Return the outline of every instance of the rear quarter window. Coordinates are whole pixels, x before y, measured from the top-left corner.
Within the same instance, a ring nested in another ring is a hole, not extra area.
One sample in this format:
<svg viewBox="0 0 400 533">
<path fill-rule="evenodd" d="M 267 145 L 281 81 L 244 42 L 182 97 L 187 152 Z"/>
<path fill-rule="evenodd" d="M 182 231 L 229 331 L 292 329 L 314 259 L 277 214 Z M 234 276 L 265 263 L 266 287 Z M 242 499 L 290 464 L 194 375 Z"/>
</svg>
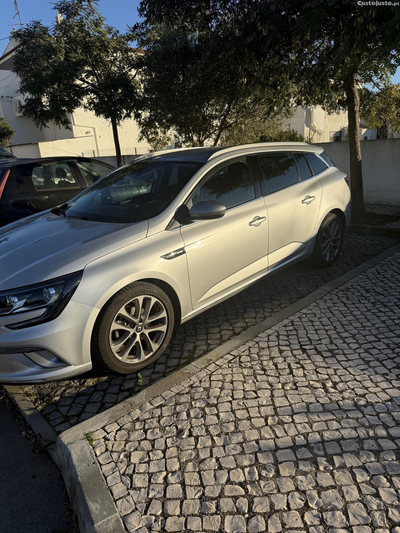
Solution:
<svg viewBox="0 0 400 533">
<path fill-rule="evenodd" d="M 320 155 L 320 156 L 328 165 L 332 166 L 336 166 L 330 157 L 324 152 L 323 151 Z"/>
<path fill-rule="evenodd" d="M 318 174 L 322 172 L 328 168 L 327 164 L 319 157 L 315 154 L 311 153 L 306 153 L 306 157 L 313 171 L 314 175 Z"/>
</svg>

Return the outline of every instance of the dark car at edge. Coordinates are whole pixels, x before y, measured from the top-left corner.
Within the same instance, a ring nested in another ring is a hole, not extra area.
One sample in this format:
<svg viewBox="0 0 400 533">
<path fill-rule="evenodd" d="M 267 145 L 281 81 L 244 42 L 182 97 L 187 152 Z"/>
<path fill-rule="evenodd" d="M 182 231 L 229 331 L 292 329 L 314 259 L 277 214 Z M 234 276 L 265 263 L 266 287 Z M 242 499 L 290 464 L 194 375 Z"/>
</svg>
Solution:
<svg viewBox="0 0 400 533">
<path fill-rule="evenodd" d="M 11 156 L 6 159 L 0 158 L 0 227 L 25 217 L 67 202 L 98 179 L 114 170 L 113 166 L 93 158 L 71 157 L 59 157 L 28 159 L 20 159 Z"/>
</svg>

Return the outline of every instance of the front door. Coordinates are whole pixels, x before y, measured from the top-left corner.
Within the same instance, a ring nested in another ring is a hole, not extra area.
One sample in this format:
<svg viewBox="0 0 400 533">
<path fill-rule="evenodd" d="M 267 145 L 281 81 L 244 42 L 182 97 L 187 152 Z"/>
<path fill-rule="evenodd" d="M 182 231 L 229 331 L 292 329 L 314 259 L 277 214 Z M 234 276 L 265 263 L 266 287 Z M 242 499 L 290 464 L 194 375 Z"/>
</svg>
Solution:
<svg viewBox="0 0 400 533">
<path fill-rule="evenodd" d="M 224 217 L 214 220 L 205 220 L 181 227 L 181 232 L 185 247 L 188 266 L 192 304 L 194 310 L 205 307 L 236 290 L 265 273 L 267 269 L 268 224 L 264 198 L 256 198 L 251 170 L 245 157 L 226 163 L 211 172 L 195 191 L 188 204 L 189 208 L 197 202 L 208 200 L 215 200 L 224 204 L 227 209 Z"/>
</svg>

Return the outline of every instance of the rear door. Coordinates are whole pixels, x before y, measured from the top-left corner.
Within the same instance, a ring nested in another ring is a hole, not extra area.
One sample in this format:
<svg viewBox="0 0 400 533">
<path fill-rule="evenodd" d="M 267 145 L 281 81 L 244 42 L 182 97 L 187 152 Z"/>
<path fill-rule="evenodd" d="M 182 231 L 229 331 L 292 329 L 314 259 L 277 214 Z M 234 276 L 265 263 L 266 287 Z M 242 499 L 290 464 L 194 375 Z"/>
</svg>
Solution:
<svg viewBox="0 0 400 533">
<path fill-rule="evenodd" d="M 225 205 L 227 210 L 223 218 L 212 220 L 203 220 L 181 227 L 181 232 L 184 243 L 188 266 L 192 304 L 194 310 L 206 306 L 262 275 L 267 269 L 267 241 L 268 233 L 266 209 L 263 197 L 256 197 L 252 171 L 245 156 L 223 164 L 211 172 L 195 191 L 188 204 L 188 208 L 200 201 L 215 200 Z"/>
<path fill-rule="evenodd" d="M 270 152 L 258 156 L 263 177 L 262 188 L 269 221 L 269 245 L 268 254 L 269 266 L 271 270 L 305 253 L 307 246 L 314 235 L 322 196 L 322 186 L 318 179 L 314 177 L 307 161 L 302 153 L 278 152 Z"/>
<path fill-rule="evenodd" d="M 74 171 L 73 165 L 69 162 L 53 162 L 49 163 L 35 163 L 32 168 L 29 183 L 29 196 L 32 203 L 37 211 L 41 211 L 65 203 L 75 196 L 85 188 L 87 184 L 82 184 L 79 178 Z"/>
</svg>

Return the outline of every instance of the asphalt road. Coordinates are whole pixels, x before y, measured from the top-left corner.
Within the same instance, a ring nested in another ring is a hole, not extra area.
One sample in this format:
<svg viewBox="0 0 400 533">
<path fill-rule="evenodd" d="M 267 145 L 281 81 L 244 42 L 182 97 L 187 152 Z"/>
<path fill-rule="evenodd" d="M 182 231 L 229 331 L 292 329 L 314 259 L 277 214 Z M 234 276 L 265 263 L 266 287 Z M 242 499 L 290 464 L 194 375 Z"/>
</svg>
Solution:
<svg viewBox="0 0 400 533">
<path fill-rule="evenodd" d="M 0 509 L 0 533 L 69 533 L 75 532 L 67 496 L 59 470 L 46 451 L 38 449 L 35 444 L 23 436 L 24 428 L 15 419 L 8 408 L 0 401 Z"/>
</svg>

